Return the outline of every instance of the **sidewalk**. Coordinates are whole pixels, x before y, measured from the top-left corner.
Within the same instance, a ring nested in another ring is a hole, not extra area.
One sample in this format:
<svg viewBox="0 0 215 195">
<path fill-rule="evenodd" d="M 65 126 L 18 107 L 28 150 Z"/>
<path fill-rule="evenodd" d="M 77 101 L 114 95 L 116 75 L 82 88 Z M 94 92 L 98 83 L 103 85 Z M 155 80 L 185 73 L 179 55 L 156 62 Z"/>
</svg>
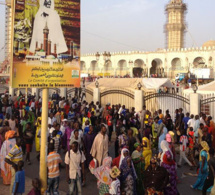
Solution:
<svg viewBox="0 0 215 195">
<path fill-rule="evenodd" d="M 0 195 L 9 195 L 9 192 L 10 186 L 3 185 L 3 181 L 1 177 L 0 178 Z M 32 186 L 32 179 L 28 178 L 29 177 L 25 177 L 25 191 L 24 195 L 27 195 L 33 187 Z M 66 195 L 66 193 L 61 191 L 59 191 L 59 194 L 62 195 Z"/>
</svg>

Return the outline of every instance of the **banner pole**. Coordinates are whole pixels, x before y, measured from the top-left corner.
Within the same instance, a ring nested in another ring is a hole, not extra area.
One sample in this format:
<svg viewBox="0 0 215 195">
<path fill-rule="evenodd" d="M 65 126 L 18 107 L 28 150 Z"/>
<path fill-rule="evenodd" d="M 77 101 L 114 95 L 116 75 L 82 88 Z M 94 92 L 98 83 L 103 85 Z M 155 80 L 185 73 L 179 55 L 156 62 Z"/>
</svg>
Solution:
<svg viewBox="0 0 215 195">
<path fill-rule="evenodd" d="M 40 157 L 40 171 L 39 173 L 42 186 L 41 190 L 41 194 L 45 194 L 46 188 L 47 190 L 47 160 L 46 162 L 47 154 L 47 146 L 46 148 L 47 143 L 47 139 L 48 123 L 48 97 L 49 89 L 43 89 L 42 94 L 42 115 L 41 132 L 41 140 Z"/>
<path fill-rule="evenodd" d="M 28 88 L 25 88 L 25 102 L 27 105 L 28 99 Z"/>
</svg>

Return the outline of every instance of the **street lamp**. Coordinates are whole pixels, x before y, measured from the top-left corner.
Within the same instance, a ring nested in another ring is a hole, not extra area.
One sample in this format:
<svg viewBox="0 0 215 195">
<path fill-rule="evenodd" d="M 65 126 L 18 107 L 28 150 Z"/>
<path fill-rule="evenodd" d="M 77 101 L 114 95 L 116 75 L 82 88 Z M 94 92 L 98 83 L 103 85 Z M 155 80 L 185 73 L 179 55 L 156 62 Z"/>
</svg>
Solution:
<svg viewBox="0 0 215 195">
<path fill-rule="evenodd" d="M 111 59 L 111 55 L 109 51 L 107 54 L 107 60 L 110 60 Z"/>
<path fill-rule="evenodd" d="M 107 57 L 108 54 L 106 52 L 106 50 L 103 54 L 103 58 L 106 63 Z"/>
<path fill-rule="evenodd" d="M 132 66 L 133 65 L 133 61 L 131 60 L 129 60 L 129 66 Z"/>
<path fill-rule="evenodd" d="M 139 82 L 137 85 L 138 90 L 141 90 L 142 86 L 143 85 Z"/>
<path fill-rule="evenodd" d="M 193 86 L 193 90 L 195 94 L 196 93 L 198 89 L 198 86 L 196 84 Z"/>
<path fill-rule="evenodd" d="M 99 83 L 97 79 L 95 83 L 96 88 L 100 87 L 99 86 Z"/>
<path fill-rule="evenodd" d="M 96 61 L 99 61 L 100 55 L 98 51 L 95 56 L 96 56 Z"/>
</svg>

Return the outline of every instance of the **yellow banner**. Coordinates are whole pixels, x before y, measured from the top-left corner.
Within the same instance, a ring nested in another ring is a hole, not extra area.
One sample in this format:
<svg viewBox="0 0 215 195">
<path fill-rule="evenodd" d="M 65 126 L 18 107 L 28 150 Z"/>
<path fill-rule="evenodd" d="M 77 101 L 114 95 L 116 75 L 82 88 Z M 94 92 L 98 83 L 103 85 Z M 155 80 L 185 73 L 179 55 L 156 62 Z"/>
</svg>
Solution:
<svg viewBox="0 0 215 195">
<path fill-rule="evenodd" d="M 80 87 L 80 1 L 74 0 L 42 0 L 38 1 L 26 0 L 17 0 L 15 3 L 13 18 L 14 23 L 13 44 L 13 54 L 12 77 L 12 88 L 41 88 Z"/>
</svg>

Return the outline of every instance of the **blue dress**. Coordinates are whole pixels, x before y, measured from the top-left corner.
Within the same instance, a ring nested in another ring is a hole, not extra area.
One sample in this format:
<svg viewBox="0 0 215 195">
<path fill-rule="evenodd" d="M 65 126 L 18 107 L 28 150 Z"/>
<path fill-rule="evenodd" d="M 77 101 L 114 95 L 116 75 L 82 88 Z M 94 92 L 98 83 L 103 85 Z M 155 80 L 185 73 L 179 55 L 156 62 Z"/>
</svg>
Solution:
<svg viewBox="0 0 215 195">
<path fill-rule="evenodd" d="M 201 151 L 200 155 L 202 156 L 200 157 L 205 157 L 205 163 L 203 169 L 203 173 L 201 172 L 202 166 L 202 161 L 199 162 L 200 166 L 198 177 L 197 181 L 196 182 L 193 186 L 194 189 L 202 190 L 204 185 L 204 183 L 208 175 L 208 155 L 206 151 Z"/>
</svg>

